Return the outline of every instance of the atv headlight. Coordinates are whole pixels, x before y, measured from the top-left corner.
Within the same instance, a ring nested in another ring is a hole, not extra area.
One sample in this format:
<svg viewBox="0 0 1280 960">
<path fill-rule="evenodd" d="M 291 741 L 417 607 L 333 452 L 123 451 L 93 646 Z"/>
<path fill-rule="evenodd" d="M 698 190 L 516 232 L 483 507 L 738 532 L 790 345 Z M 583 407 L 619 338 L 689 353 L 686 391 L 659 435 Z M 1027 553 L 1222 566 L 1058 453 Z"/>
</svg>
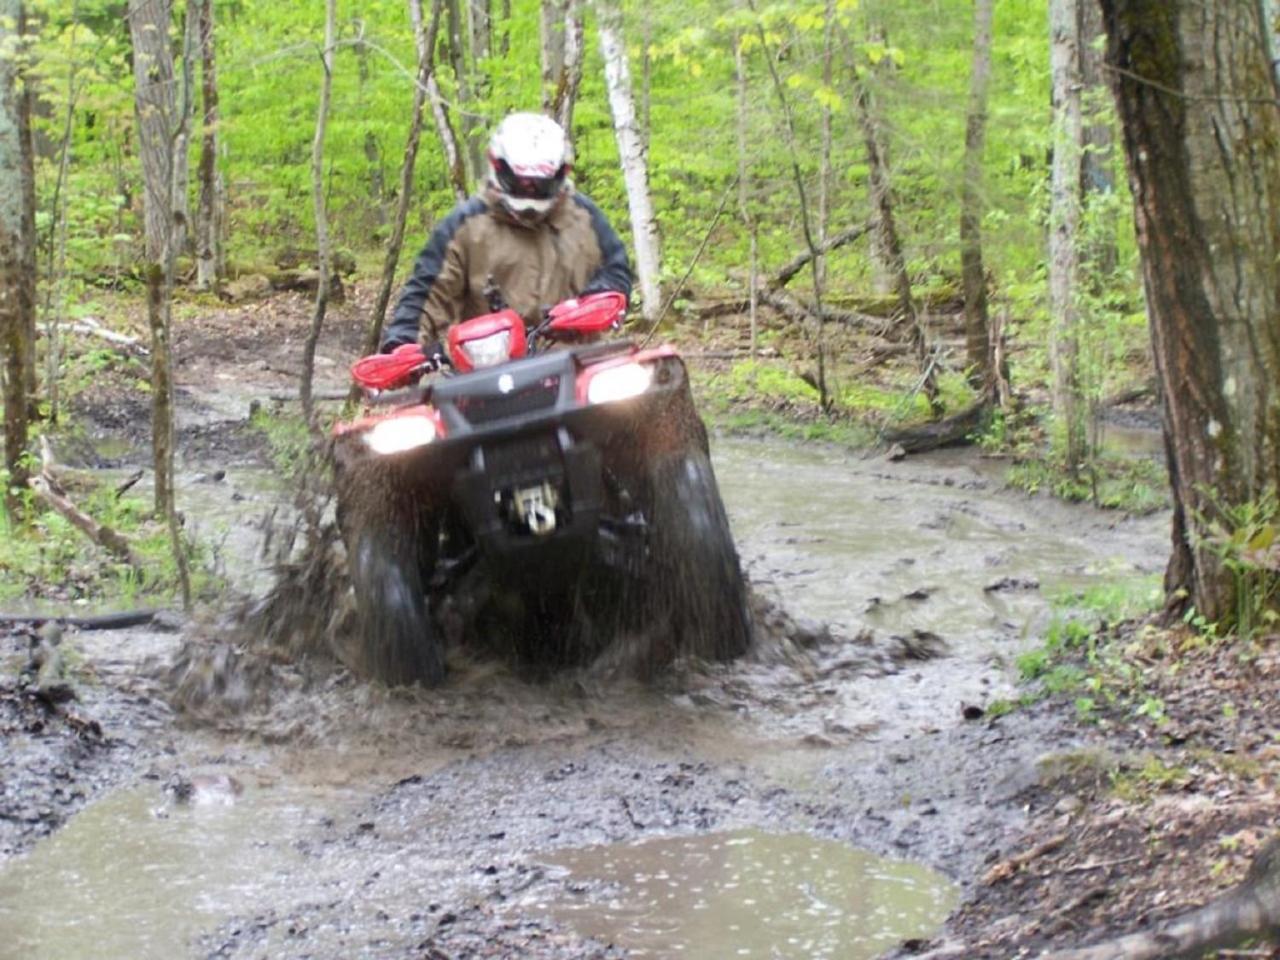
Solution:
<svg viewBox="0 0 1280 960">
<path fill-rule="evenodd" d="M 511 343 L 511 333 L 507 329 L 490 335 L 470 340 L 460 344 L 460 348 L 465 351 L 474 369 L 478 369 L 498 365 L 510 359 Z"/>
<path fill-rule="evenodd" d="M 419 415 L 410 415 L 390 418 L 379 422 L 364 435 L 364 441 L 373 452 L 382 455 L 391 455 L 429 444 L 437 437 L 437 425 L 431 417 Z"/>
<path fill-rule="evenodd" d="M 587 387 L 587 397 L 589 404 L 605 403 L 634 397 L 648 390 L 653 381 L 654 367 L 648 364 L 628 363 L 600 370 L 592 376 Z"/>
</svg>

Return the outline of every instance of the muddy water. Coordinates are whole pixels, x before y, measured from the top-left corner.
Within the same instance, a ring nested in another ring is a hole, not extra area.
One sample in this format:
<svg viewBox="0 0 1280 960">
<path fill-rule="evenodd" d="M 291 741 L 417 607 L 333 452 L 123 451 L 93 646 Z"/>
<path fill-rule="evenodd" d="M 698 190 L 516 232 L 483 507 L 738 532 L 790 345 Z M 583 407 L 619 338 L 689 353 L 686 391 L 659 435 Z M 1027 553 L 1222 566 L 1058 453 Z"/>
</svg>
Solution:
<svg viewBox="0 0 1280 960">
<path fill-rule="evenodd" d="M 1167 549 L 1167 518 L 1131 519 L 1007 493 L 994 470 L 966 456 L 921 458 L 893 464 L 829 450 L 751 441 L 719 441 L 715 466 L 751 578 L 795 614 L 827 621 L 850 639 L 796 658 L 759 657 L 654 689 L 636 690 L 569 678 L 533 685 L 501 669 L 463 664 L 441 691 L 394 693 L 337 679 L 321 688 L 282 687 L 262 718 L 223 719 L 222 733 L 189 738 L 172 764 L 254 747 L 254 767 L 273 771 L 227 803 L 176 805 L 154 780 L 94 803 L 28 856 L 0 867 L 0 958 L 16 942 L 19 956 L 421 957 L 420 943 L 441 943 L 445 956 L 602 957 L 587 937 L 649 956 L 871 956 L 898 937 L 928 935 L 955 895 L 948 881 L 918 866 L 871 858 L 859 845 L 953 870 L 976 861 L 1009 819 L 988 809 L 988 788 L 1004 774 L 949 747 L 942 734 L 965 723 L 960 708 L 1009 693 L 1012 658 L 1034 640 L 1048 617 L 1048 595 L 1156 573 Z M 184 493 L 191 507 L 247 530 L 270 497 L 233 473 L 227 480 Z M 107 682 L 128 690 L 129 657 L 171 641 L 86 635 L 80 642 Z M 466 953 L 464 933 L 482 944 L 550 924 L 571 931 L 559 946 Z M 948 655 L 899 668 L 874 652 L 924 631 L 939 637 Z M 248 535 L 225 544 L 241 570 L 252 569 Z M 227 496 L 243 486 L 251 502 Z"/>
<path fill-rule="evenodd" d="M 782 835 L 743 830 L 692 838 L 656 839 L 629 845 L 565 850 L 539 860 L 568 871 L 570 881 L 605 884 L 611 893 L 606 903 L 588 898 L 536 904 L 584 933 L 626 948 L 634 957 L 761 957 L 773 960 L 833 958 L 868 960 L 905 938 L 926 936 L 940 924 L 957 900 L 953 883 L 919 865 L 884 860 L 839 843 L 793 834 Z"/>
<path fill-rule="evenodd" d="M 161 960 L 182 955 L 187 941 L 211 922 L 285 892 L 302 859 L 284 839 L 339 798 L 278 791 L 263 794 L 253 789 L 245 799 L 218 785 L 180 804 L 152 785 L 118 792 L 90 806 L 28 858 L 0 873 L 0 957 L 110 957 Z"/>
</svg>

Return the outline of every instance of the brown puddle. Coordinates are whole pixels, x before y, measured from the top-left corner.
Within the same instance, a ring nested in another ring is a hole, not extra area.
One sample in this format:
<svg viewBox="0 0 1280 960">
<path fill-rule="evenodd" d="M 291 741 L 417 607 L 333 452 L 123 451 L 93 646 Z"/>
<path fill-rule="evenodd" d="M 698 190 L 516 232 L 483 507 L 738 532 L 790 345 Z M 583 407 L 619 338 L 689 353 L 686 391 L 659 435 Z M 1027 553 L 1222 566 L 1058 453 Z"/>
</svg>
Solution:
<svg viewBox="0 0 1280 960">
<path fill-rule="evenodd" d="M 157 786 L 116 792 L 87 807 L 56 834 L 42 842 L 31 855 L 0 867 L 0 957 L 101 957 L 166 960 L 190 954 L 189 939 L 225 916 L 253 910 L 260 901 L 278 900 L 303 861 L 289 842 L 300 823 L 314 818 L 302 803 L 308 798 L 248 790 L 242 799 L 214 796 L 179 805 L 167 803 Z"/>
<path fill-rule="evenodd" d="M 849 960 L 871 959 L 905 938 L 928 936 L 938 928 L 957 901 L 958 889 L 947 878 L 920 865 L 883 859 L 841 843 L 797 834 L 773 835 L 754 829 L 692 837 L 664 838 L 640 843 L 564 850 L 538 860 L 567 871 L 566 889 L 572 891 L 563 900 L 526 904 L 544 910 L 580 934 L 622 947 L 637 957 L 685 957 L 838 958 Z"/>
</svg>

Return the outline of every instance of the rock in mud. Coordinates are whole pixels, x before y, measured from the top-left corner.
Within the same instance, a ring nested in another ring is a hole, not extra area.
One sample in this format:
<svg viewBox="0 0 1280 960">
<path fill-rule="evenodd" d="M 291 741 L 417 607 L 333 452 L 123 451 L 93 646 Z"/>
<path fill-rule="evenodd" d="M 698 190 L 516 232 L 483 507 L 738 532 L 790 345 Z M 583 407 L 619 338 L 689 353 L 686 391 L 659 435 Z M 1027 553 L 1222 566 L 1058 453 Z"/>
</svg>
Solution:
<svg viewBox="0 0 1280 960">
<path fill-rule="evenodd" d="M 926 661 L 946 656 L 949 652 L 949 644 L 937 634 L 924 630 L 914 630 L 910 635 L 890 637 L 889 655 L 895 660 L 915 660 Z"/>
</svg>

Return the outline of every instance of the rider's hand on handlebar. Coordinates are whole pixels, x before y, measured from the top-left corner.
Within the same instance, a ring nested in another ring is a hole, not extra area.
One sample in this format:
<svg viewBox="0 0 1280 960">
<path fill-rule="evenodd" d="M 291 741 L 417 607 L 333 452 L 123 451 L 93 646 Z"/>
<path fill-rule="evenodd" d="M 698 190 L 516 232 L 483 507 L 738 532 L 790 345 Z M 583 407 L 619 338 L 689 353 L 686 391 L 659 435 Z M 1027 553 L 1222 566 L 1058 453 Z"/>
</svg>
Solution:
<svg viewBox="0 0 1280 960">
<path fill-rule="evenodd" d="M 423 344 L 422 350 L 425 360 L 423 369 L 427 372 L 435 372 L 446 366 L 452 366 L 444 346 L 440 341 Z"/>
</svg>

